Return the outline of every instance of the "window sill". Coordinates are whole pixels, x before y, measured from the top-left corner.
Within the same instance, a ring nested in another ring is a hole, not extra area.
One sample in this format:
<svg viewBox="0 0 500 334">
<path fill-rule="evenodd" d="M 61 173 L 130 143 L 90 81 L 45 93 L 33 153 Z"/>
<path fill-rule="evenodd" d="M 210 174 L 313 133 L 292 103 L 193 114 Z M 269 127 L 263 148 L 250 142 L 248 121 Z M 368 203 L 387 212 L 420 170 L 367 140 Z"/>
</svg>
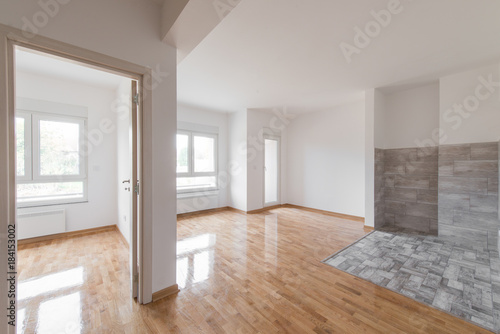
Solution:
<svg viewBox="0 0 500 334">
<path fill-rule="evenodd" d="M 36 203 L 32 202 L 26 203 L 18 202 L 17 204 L 17 208 L 19 209 L 32 208 L 42 207 L 55 206 L 61 206 L 79 204 L 87 204 L 89 201 L 85 199 L 81 199 L 81 200 L 74 201 L 60 202 L 40 202 Z"/>
<path fill-rule="evenodd" d="M 213 190 L 203 190 L 187 192 L 183 192 L 177 193 L 177 199 L 181 199 L 199 197 L 218 196 L 219 192 L 218 188 Z"/>
</svg>

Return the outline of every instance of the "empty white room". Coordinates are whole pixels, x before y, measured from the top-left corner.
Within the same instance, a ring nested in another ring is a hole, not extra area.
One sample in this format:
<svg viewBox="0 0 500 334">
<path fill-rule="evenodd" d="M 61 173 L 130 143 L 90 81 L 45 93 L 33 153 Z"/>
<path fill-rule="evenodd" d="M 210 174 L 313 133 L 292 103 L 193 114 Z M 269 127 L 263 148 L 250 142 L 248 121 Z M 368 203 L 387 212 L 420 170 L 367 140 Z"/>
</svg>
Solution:
<svg viewBox="0 0 500 334">
<path fill-rule="evenodd" d="M 359 0 L 355 1 L 301 0 L 132 0 L 84 1 L 42 0 L 0 4 L 0 169 L 1 265 L 5 270 L 0 297 L 8 315 L 0 321 L 3 333 L 500 333 L 499 181 L 500 135 L 500 2 L 488 0 Z"/>
</svg>

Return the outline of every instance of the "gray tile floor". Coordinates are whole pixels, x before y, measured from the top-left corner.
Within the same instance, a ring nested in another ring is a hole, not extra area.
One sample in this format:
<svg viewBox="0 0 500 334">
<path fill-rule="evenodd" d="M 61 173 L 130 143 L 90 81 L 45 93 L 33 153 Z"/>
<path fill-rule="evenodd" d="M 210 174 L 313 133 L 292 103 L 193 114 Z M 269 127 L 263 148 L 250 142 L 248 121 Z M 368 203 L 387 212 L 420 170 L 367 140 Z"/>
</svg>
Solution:
<svg viewBox="0 0 500 334">
<path fill-rule="evenodd" d="M 352 245 L 328 258 L 324 262 L 336 268 L 411 298 L 498 333 L 500 329 L 499 323 L 500 307 L 500 261 L 497 250 L 489 250 L 482 244 L 473 244 L 455 243 L 452 239 L 418 234 L 413 232 L 384 230 L 373 232 Z"/>
</svg>

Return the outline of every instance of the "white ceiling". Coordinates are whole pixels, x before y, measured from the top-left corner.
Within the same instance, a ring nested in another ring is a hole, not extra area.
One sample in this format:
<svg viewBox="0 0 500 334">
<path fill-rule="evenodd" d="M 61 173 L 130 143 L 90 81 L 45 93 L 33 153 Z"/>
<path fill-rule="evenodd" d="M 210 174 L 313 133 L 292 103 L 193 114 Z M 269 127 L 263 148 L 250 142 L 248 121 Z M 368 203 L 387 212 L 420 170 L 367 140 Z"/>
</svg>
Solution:
<svg viewBox="0 0 500 334">
<path fill-rule="evenodd" d="M 286 106 L 292 113 L 327 109 L 335 105 L 361 98 L 365 89 L 399 85 L 408 85 L 436 80 L 444 74 L 455 72 L 485 62 L 500 59 L 500 0 L 401 0 L 402 12 L 392 16 L 392 22 L 358 54 L 354 54 L 350 65 L 346 60 L 340 48 L 342 42 L 354 44 L 355 27 L 364 28 L 367 23 L 374 20 L 370 11 L 386 9 L 393 0 L 242 0 L 236 8 L 196 47 L 178 67 L 178 99 L 180 103 L 221 111 L 235 111 L 250 108 L 264 108 Z"/>
<path fill-rule="evenodd" d="M 19 47 L 16 51 L 16 70 L 20 72 L 42 76 L 50 78 L 68 81 L 105 89 L 116 90 L 123 80 L 131 80 L 114 74 L 90 68 L 68 60 L 50 55 L 30 51 Z"/>
</svg>

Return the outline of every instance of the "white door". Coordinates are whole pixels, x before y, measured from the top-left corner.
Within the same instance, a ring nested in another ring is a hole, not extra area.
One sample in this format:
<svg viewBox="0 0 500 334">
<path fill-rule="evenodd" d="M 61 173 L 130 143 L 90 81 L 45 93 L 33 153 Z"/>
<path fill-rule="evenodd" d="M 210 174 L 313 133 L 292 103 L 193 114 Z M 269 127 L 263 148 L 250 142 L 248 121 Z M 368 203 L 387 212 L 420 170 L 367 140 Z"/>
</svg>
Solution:
<svg viewBox="0 0 500 334">
<path fill-rule="evenodd" d="M 141 152 L 141 123 L 142 119 L 140 111 L 140 98 L 137 81 L 132 81 L 132 95 L 130 125 L 130 139 L 131 175 L 130 185 L 131 191 L 131 235 L 132 239 L 130 256 L 132 296 L 137 299 L 138 303 L 143 303 L 142 281 L 142 260 L 142 255 L 140 251 L 142 248 L 142 235 L 140 217 L 141 217 L 140 184 L 141 166 L 140 161 L 142 160 L 140 156 Z"/>
<path fill-rule="evenodd" d="M 276 205 L 280 203 L 280 139 L 277 137 L 265 136 L 264 139 L 265 143 L 264 148 L 264 206 Z"/>
</svg>

